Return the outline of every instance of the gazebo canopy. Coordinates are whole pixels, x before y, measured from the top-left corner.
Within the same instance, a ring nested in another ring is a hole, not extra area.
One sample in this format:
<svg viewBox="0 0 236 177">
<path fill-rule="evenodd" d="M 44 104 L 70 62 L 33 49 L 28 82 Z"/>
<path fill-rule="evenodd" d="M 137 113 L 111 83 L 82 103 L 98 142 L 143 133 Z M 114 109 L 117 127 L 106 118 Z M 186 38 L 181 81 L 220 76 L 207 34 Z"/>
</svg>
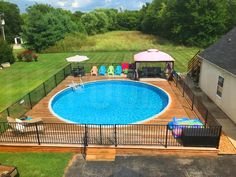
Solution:
<svg viewBox="0 0 236 177">
<path fill-rule="evenodd" d="M 134 56 L 134 61 L 137 62 L 173 62 L 175 61 L 174 58 L 173 58 L 168 54 L 160 51 L 156 49 L 149 49 L 149 50 L 139 53 L 135 55 Z"/>
<path fill-rule="evenodd" d="M 90 59 L 86 56 L 81 56 L 77 55 L 72 57 L 67 58 L 65 59 L 69 62 L 80 62 L 85 61 Z"/>
</svg>

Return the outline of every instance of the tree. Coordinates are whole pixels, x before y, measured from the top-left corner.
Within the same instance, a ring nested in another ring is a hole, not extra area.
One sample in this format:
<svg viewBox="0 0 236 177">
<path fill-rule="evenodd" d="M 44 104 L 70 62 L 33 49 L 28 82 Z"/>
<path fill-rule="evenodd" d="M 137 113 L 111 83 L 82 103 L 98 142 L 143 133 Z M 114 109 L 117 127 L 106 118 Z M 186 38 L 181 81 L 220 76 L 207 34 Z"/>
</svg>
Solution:
<svg viewBox="0 0 236 177">
<path fill-rule="evenodd" d="M 117 19 L 118 11 L 117 9 L 98 9 L 94 10 L 97 12 L 101 12 L 105 13 L 108 19 L 108 25 L 107 30 L 110 31 L 118 29 Z"/>
<path fill-rule="evenodd" d="M 108 30 L 109 22 L 108 16 L 103 12 L 101 11 L 95 11 L 97 10 L 90 12 L 85 14 L 81 16 L 81 21 L 85 28 L 88 34 L 93 35 L 98 33 L 102 33 L 107 31 Z"/>
<path fill-rule="evenodd" d="M 123 12 L 118 13 L 117 18 L 117 22 L 120 29 L 125 30 L 137 30 L 139 28 L 139 24 L 142 23 L 138 20 L 140 20 L 139 13 L 139 11 L 132 11 L 126 10 Z"/>
<path fill-rule="evenodd" d="M 21 30 L 21 26 L 23 21 L 22 20 L 20 16 L 20 12 L 18 7 L 17 6 L 17 5 L 7 2 L 3 1 L 0 1 L 0 13 L 4 13 L 5 26 L 4 27 L 6 39 L 9 43 L 13 43 L 14 42 L 14 38 L 20 34 Z"/>
<path fill-rule="evenodd" d="M 97 26 L 98 20 L 97 16 L 93 13 L 87 13 L 81 16 L 81 21 L 84 26 L 86 30 L 89 35 L 93 35 L 97 33 Z"/>
<path fill-rule="evenodd" d="M 1 38 L 0 39 L 0 64 L 6 62 L 14 63 L 15 61 L 15 59 L 13 55 L 13 50 L 11 46 L 9 45 L 8 44 L 8 43 Z"/>
<path fill-rule="evenodd" d="M 211 44 L 221 35 L 228 31 L 229 27 L 230 20 L 234 13 L 229 14 L 229 0 L 168 0 L 154 0 L 148 7 L 145 15 L 142 22 L 142 30 L 147 33 L 156 34 L 169 39 L 178 43 L 189 45 L 193 45 L 203 47 L 207 46 Z M 234 14 L 236 10 L 231 6 L 231 11 L 235 10 Z"/>
<path fill-rule="evenodd" d="M 28 14 L 25 20 L 25 23 L 23 27 L 23 37 L 26 42 L 25 46 L 29 49 L 38 51 L 39 52 L 49 47 L 54 45 L 56 41 L 57 41 L 64 38 L 64 36 L 68 33 L 73 32 L 78 30 L 78 26 L 71 20 L 71 16 L 68 13 L 68 12 L 61 9 L 57 9 L 50 7 L 52 6 L 46 5 L 37 4 L 33 6 L 32 6 L 27 9 Z"/>
</svg>

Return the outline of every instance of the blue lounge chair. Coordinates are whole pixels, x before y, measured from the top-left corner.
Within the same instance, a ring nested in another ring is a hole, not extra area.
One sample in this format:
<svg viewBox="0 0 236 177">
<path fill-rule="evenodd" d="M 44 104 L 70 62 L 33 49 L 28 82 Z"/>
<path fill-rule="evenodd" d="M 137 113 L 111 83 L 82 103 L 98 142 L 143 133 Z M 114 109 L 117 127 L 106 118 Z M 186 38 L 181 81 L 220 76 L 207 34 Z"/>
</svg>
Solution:
<svg viewBox="0 0 236 177">
<path fill-rule="evenodd" d="M 119 65 L 118 65 L 115 70 L 115 75 L 121 75 L 122 73 L 122 67 Z"/>
<path fill-rule="evenodd" d="M 99 75 L 104 75 L 102 76 L 106 75 L 106 67 L 104 66 L 100 66 L 99 71 Z"/>
</svg>

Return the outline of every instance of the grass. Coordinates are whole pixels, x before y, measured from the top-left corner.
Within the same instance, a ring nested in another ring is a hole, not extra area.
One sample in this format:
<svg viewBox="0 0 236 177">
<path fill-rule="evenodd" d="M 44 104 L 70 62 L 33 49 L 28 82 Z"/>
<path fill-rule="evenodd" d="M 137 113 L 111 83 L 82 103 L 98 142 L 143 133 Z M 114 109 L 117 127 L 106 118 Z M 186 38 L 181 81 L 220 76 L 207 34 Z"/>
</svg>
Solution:
<svg viewBox="0 0 236 177">
<path fill-rule="evenodd" d="M 1 164 L 6 165 L 12 165 L 17 167 L 20 175 L 22 177 L 34 177 L 32 176 L 39 177 L 62 177 L 64 173 L 64 171 L 69 161 L 72 157 L 73 153 L 0 153 Z"/>
<path fill-rule="evenodd" d="M 84 48 L 79 54 L 87 55 L 90 58 L 89 63 L 119 63 L 123 61 L 133 62 L 133 55 L 139 51 L 145 50 L 145 48 L 157 48 L 166 52 L 172 55 L 176 60 L 175 69 L 180 72 L 185 72 L 188 60 L 191 59 L 198 50 L 197 48 L 190 48 L 182 46 L 176 46 L 160 39 L 159 44 L 157 39 L 152 36 L 148 35 L 144 35 L 138 32 L 113 32 L 109 33 L 90 37 L 96 39 L 97 46 L 93 47 L 94 46 Z M 28 63 L 24 62 L 17 62 L 9 68 L 0 71 L 0 93 L 2 93 L 0 97 L 0 112 L 9 106 L 16 101 L 22 98 L 26 94 L 31 91 L 67 65 L 65 58 L 78 54 L 78 52 L 68 52 L 66 53 L 57 53 L 39 54 L 39 62 L 32 62 Z M 141 49 L 137 51 L 127 51 L 129 48 L 129 44 L 131 50 L 134 50 Z M 117 50 L 119 51 L 111 51 L 111 49 Z M 108 51 L 102 51 L 106 49 L 106 47 Z M 155 42 L 149 42 L 153 40 Z M 92 51 L 87 51 L 90 49 Z M 133 47 L 130 45 L 133 44 Z"/>
</svg>

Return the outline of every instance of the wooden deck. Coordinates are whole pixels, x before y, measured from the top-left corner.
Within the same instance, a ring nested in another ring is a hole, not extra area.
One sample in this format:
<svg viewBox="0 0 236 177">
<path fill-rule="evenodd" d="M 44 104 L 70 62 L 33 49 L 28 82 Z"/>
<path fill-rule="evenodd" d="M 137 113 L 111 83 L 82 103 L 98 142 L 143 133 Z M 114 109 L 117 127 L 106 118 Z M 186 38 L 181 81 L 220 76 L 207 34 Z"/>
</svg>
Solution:
<svg viewBox="0 0 236 177">
<path fill-rule="evenodd" d="M 180 92 L 173 82 L 169 82 L 161 79 L 156 81 L 146 81 L 147 83 L 152 84 L 165 90 L 170 96 L 171 102 L 167 110 L 158 116 L 150 120 L 143 123 L 144 124 L 153 124 L 166 125 L 174 117 L 188 117 L 193 118 L 197 117 L 194 111 L 191 110 L 190 106 Z M 44 146 L 49 145 L 52 141 L 55 142 L 55 134 L 59 142 L 53 145 L 58 147 L 62 146 L 70 150 L 70 148 L 68 148 L 59 140 L 67 140 L 72 142 L 68 144 L 73 144 L 76 146 L 81 146 L 77 143 L 82 140 L 84 131 L 80 126 L 68 128 L 73 133 L 68 134 L 67 130 L 60 129 L 60 127 L 56 127 L 52 128 L 50 125 L 45 125 L 44 130 L 46 133 L 40 135 L 41 144 Z M 39 118 L 43 119 L 44 123 L 64 123 L 64 122 L 56 117 L 49 111 L 48 107 L 50 99 L 58 92 L 67 87 L 72 81 L 79 82 L 79 78 L 69 76 L 54 89 L 44 98 L 26 114 L 34 118 Z M 132 132 L 134 136 L 132 141 L 133 143 L 137 137 L 137 145 L 139 137 L 146 139 L 147 144 L 148 146 L 148 142 L 159 141 L 155 143 L 158 146 L 164 148 L 165 137 L 162 137 L 165 133 L 160 130 L 158 133 L 155 130 L 155 136 L 146 137 L 144 131 Z M 125 80 L 128 78 L 116 77 L 106 77 L 86 76 L 82 78 L 84 82 L 89 82 L 99 80 L 123 79 Z M 227 154 L 230 149 L 230 153 L 235 153 L 234 148 L 225 148 L 224 149 L 225 145 L 230 145 L 226 135 L 220 142 L 220 151 L 223 154 Z M 25 146 L 38 146 L 35 144 L 37 136 L 33 135 L 28 135 L 26 138 L 24 135 Z M 168 145 L 175 144 L 178 148 L 182 148 L 185 150 L 172 135 L 170 130 L 167 137 L 170 141 Z M 108 146 L 110 140 L 113 135 L 111 130 L 103 140 L 102 138 L 103 143 L 107 141 Z M 14 137 L 12 135 L 13 131 L 9 130 L 5 134 L 10 138 L 11 142 L 14 141 Z M 0 149 L 7 149 L 7 145 L 15 145 L 11 143 L 3 142 L 1 144 L 5 144 L 5 148 L 2 146 Z M 117 130 L 123 133 L 121 136 L 126 133 L 121 127 Z M 95 143 L 99 143 L 100 139 L 90 139 Z M 173 153 L 176 151 L 169 149 L 165 150 L 169 153 Z M 128 138 L 124 145 L 129 145 Z M 39 148 L 35 148 L 35 151 L 40 151 L 40 145 Z M 56 149 L 54 146 L 48 149 Z M 93 131 L 98 131 L 95 127 Z M 78 142 L 73 142 L 78 138 Z M 217 149 L 214 149 L 214 153 L 216 153 Z M 103 134 L 107 133 L 107 131 L 101 133 Z M 16 143 L 18 138 L 20 138 L 16 136 Z M 13 151 L 17 149 L 13 147 Z M 189 152 L 192 151 L 190 147 Z M 198 151 L 196 148 L 194 151 Z"/>
<path fill-rule="evenodd" d="M 148 124 L 166 124 L 174 117 L 188 117 L 192 118 L 197 117 L 184 100 L 181 95 L 178 91 L 176 87 L 174 87 L 172 83 L 170 83 L 165 80 L 160 79 L 159 81 L 151 82 L 152 81 L 147 82 L 163 89 L 169 94 L 171 99 L 171 103 L 169 107 L 165 112 L 149 121 L 143 123 Z M 27 113 L 27 115 L 36 118 L 42 118 L 45 123 L 62 123 L 63 121 L 54 116 L 49 110 L 48 107 L 50 99 L 58 92 L 67 87 L 72 81 L 77 82 L 79 82 L 79 78 L 75 78 L 71 76 L 69 76 L 61 83 L 54 89 L 52 91 Z M 121 79 L 125 79 L 127 78 L 117 77 L 107 77 L 97 76 L 99 77 L 93 76 L 85 76 L 82 78 L 83 82 L 87 82 L 99 80 Z"/>
</svg>

